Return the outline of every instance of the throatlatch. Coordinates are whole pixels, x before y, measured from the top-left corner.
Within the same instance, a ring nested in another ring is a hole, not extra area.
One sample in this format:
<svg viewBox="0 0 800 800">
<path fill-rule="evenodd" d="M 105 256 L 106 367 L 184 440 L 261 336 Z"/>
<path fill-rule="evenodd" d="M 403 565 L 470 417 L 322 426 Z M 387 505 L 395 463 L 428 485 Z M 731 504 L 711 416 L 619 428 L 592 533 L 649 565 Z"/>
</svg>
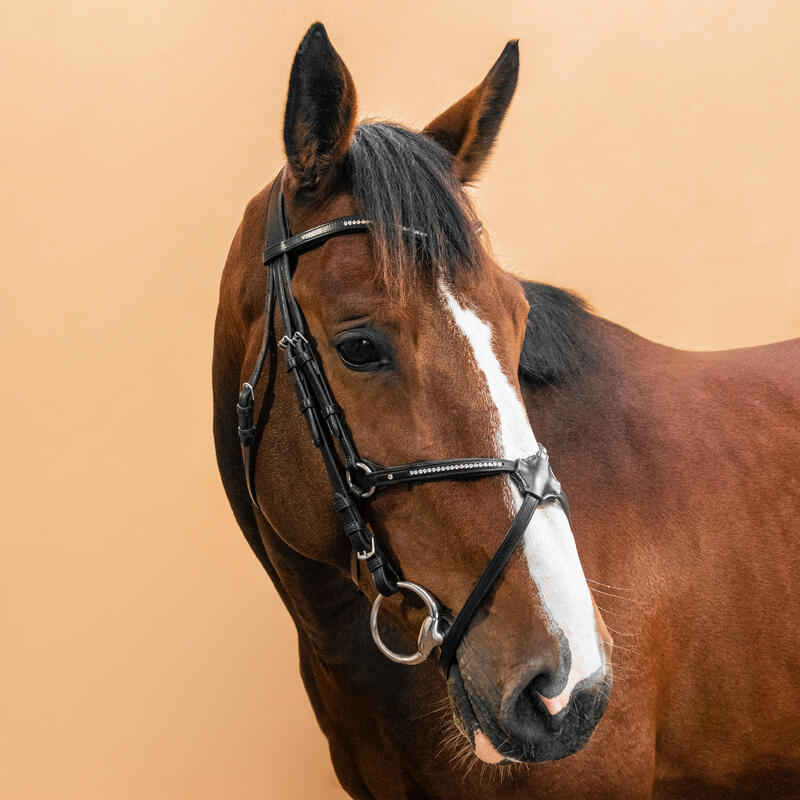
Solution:
<svg viewBox="0 0 800 800">
<path fill-rule="evenodd" d="M 292 263 L 302 252 L 318 247 L 333 236 L 370 231 L 370 220 L 355 216 L 338 218 L 291 236 L 285 211 L 281 170 L 271 187 L 268 201 L 264 258 L 267 283 L 263 340 L 252 374 L 243 385 L 236 405 L 246 484 L 253 504 L 259 509 L 254 483 L 257 436 L 254 424 L 255 391 L 269 353 L 276 305 L 279 309 L 284 334 L 276 343 L 285 353 L 287 370 L 292 376 L 300 410 L 306 422 L 312 441 L 321 454 L 333 492 L 333 505 L 352 550 L 354 564 L 365 563 L 378 592 L 370 617 L 372 636 L 380 650 L 391 660 L 404 664 L 421 663 L 439 646 L 439 667 L 447 675 L 458 646 L 473 617 L 514 552 L 540 502 L 557 500 L 569 515 L 567 499 L 551 469 L 546 451 L 541 445 L 538 452 L 524 459 L 468 458 L 416 462 L 392 467 L 380 466 L 361 458 L 327 381 L 319 357 L 307 331 L 302 313 L 291 292 Z M 404 580 L 383 553 L 361 514 L 360 505 L 391 486 L 440 480 L 474 479 L 501 474 L 510 475 L 523 499 L 507 533 L 455 619 L 443 609 L 435 596 L 421 585 Z M 427 616 L 419 631 L 417 652 L 409 655 L 396 654 L 383 643 L 378 630 L 378 613 L 383 599 L 403 590 L 415 593 L 427 607 Z M 408 235 L 425 236 L 417 231 L 407 230 Z"/>
</svg>

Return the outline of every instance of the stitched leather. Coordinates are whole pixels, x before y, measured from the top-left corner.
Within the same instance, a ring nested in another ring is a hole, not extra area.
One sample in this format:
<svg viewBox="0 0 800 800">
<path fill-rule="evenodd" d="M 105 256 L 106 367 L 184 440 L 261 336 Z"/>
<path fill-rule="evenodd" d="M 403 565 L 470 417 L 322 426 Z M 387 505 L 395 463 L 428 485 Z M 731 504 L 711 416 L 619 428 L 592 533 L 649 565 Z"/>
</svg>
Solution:
<svg viewBox="0 0 800 800">
<path fill-rule="evenodd" d="M 360 486 L 382 489 L 402 483 L 484 477 L 495 474 L 504 474 L 513 473 L 517 467 L 517 461 L 495 458 L 464 458 L 444 460 L 415 462 L 391 467 L 373 467 L 369 473 L 358 475 L 356 483 Z"/>
<path fill-rule="evenodd" d="M 332 220 L 285 239 L 276 242 L 266 247 L 264 251 L 264 264 L 268 264 L 280 256 L 297 251 L 312 249 L 332 237 L 341 234 L 362 232 L 369 231 L 370 221 L 357 216 L 348 216 Z"/>
</svg>

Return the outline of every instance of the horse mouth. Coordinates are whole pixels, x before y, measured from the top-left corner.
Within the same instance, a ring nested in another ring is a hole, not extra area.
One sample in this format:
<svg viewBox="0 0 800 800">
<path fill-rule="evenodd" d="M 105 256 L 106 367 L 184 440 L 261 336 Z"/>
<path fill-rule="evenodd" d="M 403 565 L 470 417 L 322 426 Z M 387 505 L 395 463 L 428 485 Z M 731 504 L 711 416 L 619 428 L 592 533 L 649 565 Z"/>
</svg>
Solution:
<svg viewBox="0 0 800 800">
<path fill-rule="evenodd" d="M 448 693 L 456 727 L 468 740 L 478 758 L 488 763 L 505 764 L 516 762 L 520 760 L 510 754 L 506 755 L 492 740 L 484 731 L 484 725 L 480 719 L 464 683 L 457 657 L 450 670 L 447 681 Z M 489 743 L 491 750 L 485 747 L 485 742 Z M 507 741 L 502 744 L 507 749 Z"/>
<path fill-rule="evenodd" d="M 540 710 L 541 724 L 536 736 L 528 740 L 521 740 L 505 731 L 496 713 L 474 687 L 470 687 L 463 677 L 457 657 L 453 663 L 447 681 L 448 693 L 457 728 L 469 741 L 476 756 L 482 761 L 492 764 L 534 763 L 561 759 L 580 751 L 589 740 L 608 702 L 606 693 L 576 693 L 566 708 L 554 716 L 550 716 L 542 701 Z"/>
</svg>

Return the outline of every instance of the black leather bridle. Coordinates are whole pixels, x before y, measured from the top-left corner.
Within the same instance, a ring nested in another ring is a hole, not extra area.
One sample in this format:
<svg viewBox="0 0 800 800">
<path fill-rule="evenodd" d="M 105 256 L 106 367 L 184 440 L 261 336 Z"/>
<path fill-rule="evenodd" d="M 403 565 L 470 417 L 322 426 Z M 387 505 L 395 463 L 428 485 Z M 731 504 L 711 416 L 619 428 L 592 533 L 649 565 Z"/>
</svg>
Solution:
<svg viewBox="0 0 800 800">
<path fill-rule="evenodd" d="M 370 618 L 373 637 L 380 650 L 395 662 L 413 664 L 423 661 L 436 647 L 440 647 L 439 666 L 447 676 L 458 646 L 474 615 L 503 570 L 522 537 L 538 505 L 549 500 L 559 501 L 569 515 L 567 500 L 551 469 L 544 446 L 530 457 L 514 460 L 499 458 L 461 458 L 436 461 L 421 461 L 387 468 L 362 459 L 326 379 L 320 359 L 308 332 L 300 309 L 291 292 L 292 265 L 302 252 L 318 247 L 333 236 L 370 231 L 370 220 L 355 216 L 338 218 L 291 236 L 285 211 L 282 185 L 283 169 L 272 184 L 268 201 L 264 261 L 267 271 L 264 333 L 261 348 L 249 380 L 243 384 L 237 403 L 238 425 L 246 483 L 252 502 L 260 512 L 254 484 L 257 439 L 254 424 L 254 393 L 268 355 L 276 303 L 279 309 L 284 334 L 276 344 L 285 351 L 287 370 L 292 376 L 299 406 L 315 446 L 320 450 L 333 493 L 334 507 L 352 549 L 353 577 L 358 582 L 358 563 L 365 562 L 378 592 Z M 524 498 L 503 540 L 455 618 L 443 610 L 435 596 L 420 585 L 400 579 L 400 574 L 385 556 L 361 514 L 360 505 L 380 491 L 402 484 L 459 479 L 473 479 L 503 474 L 510 475 Z M 425 603 L 428 614 L 419 632 L 417 653 L 402 656 L 388 649 L 379 636 L 377 618 L 382 599 L 402 589 L 414 592 Z M 406 235 L 423 237 L 419 231 L 405 230 Z"/>
</svg>

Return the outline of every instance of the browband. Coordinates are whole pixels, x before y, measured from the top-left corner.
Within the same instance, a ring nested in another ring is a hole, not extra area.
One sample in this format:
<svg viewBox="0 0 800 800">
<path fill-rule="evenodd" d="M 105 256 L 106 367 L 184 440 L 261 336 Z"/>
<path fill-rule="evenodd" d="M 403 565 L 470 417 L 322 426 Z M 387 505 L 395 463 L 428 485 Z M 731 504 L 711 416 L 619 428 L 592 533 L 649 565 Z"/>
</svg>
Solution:
<svg viewBox="0 0 800 800">
<path fill-rule="evenodd" d="M 315 248 L 331 237 L 345 233 L 354 233 L 368 231 L 371 224 L 369 220 L 356 216 L 349 216 L 335 219 L 311 228 L 288 238 L 265 247 L 264 254 L 264 264 L 268 265 L 280 256 Z"/>
</svg>

